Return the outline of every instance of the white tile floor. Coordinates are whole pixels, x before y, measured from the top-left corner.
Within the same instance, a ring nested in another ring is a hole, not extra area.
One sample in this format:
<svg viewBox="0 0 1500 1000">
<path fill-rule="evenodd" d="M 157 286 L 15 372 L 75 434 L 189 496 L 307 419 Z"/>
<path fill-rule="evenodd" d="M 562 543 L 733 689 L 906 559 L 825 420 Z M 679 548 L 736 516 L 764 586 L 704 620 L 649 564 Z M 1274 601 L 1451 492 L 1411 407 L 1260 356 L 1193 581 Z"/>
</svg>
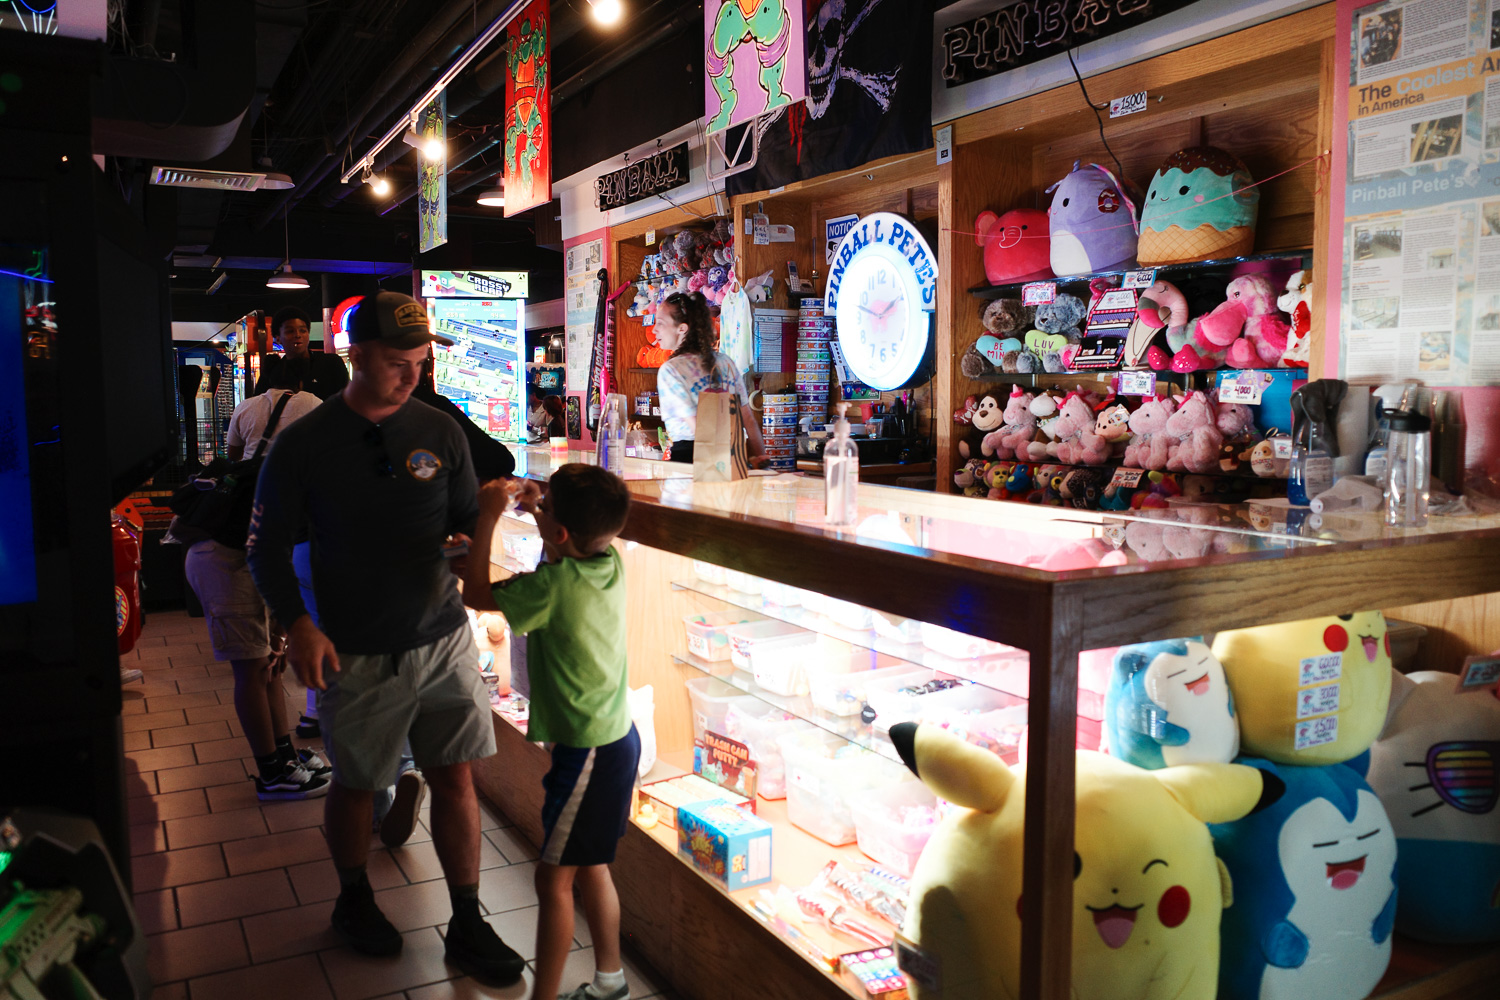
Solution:
<svg viewBox="0 0 1500 1000">
<path fill-rule="evenodd" d="M 372 850 L 368 873 L 384 910 L 403 933 L 406 943 L 399 958 L 374 959 L 340 946 L 327 924 L 338 885 L 322 836 L 322 802 L 258 803 L 253 792 L 253 761 L 232 708 L 230 667 L 214 662 L 204 622 L 181 613 L 149 614 L 143 636 L 125 664 L 144 670 L 144 682 L 125 686 L 123 713 L 136 907 L 150 938 L 150 969 L 156 986 L 152 1000 L 261 1000 L 279 995 L 306 1000 L 468 1000 L 481 997 L 523 998 L 530 995 L 531 969 L 522 983 L 504 990 L 481 986 L 444 962 L 442 936 L 449 914 L 447 893 L 426 826 L 427 812 L 411 842 L 401 848 Z M 529 960 L 534 957 L 537 909 L 532 877 L 536 852 L 484 802 L 481 903 L 498 933 Z M 580 914 L 576 942 L 564 978 L 565 989 L 592 978 L 594 956 Z M 662 989 L 626 957 L 626 971 L 633 998 L 657 997 Z M 305 703 L 305 692 L 290 675 L 285 680 L 291 719 Z"/>
</svg>

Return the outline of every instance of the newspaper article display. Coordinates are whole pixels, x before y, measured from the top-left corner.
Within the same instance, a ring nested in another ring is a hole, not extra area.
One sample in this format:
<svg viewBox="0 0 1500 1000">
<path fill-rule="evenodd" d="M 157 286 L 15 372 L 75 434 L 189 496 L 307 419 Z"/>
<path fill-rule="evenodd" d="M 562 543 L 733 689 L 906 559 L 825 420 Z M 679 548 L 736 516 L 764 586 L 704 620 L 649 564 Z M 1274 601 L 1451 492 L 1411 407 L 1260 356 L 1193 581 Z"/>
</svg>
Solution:
<svg viewBox="0 0 1500 1000">
<path fill-rule="evenodd" d="M 1340 373 L 1351 382 L 1370 383 L 1409 379 L 1445 386 L 1500 384 L 1500 0 L 1385 0 L 1356 8 L 1352 21 L 1348 113 Z"/>
<path fill-rule="evenodd" d="M 603 239 L 574 245 L 565 250 L 565 382 L 568 390 L 583 391 L 587 386 L 592 348 L 595 317 L 600 284 L 597 273 L 603 262 Z"/>
</svg>

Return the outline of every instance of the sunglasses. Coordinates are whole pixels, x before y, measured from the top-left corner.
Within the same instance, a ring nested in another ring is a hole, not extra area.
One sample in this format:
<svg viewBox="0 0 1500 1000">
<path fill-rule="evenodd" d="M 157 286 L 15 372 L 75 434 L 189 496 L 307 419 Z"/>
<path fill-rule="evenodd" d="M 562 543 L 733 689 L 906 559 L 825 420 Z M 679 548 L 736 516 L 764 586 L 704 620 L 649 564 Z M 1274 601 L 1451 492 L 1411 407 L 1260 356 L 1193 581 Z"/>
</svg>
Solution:
<svg viewBox="0 0 1500 1000">
<path fill-rule="evenodd" d="M 374 425 L 365 432 L 364 437 L 365 442 L 380 449 L 381 454 L 377 460 L 374 473 L 381 478 L 396 478 L 396 473 L 391 460 L 384 447 L 383 433 L 380 425 Z"/>
<path fill-rule="evenodd" d="M 1430 747 L 1425 761 L 1408 763 L 1407 767 L 1423 767 L 1430 782 L 1414 786 L 1410 790 L 1414 791 L 1429 787 L 1439 796 L 1439 800 L 1412 813 L 1415 817 L 1446 804 L 1464 813 L 1483 814 L 1492 810 L 1500 797 L 1500 784 L 1497 780 L 1497 763 L 1500 759 L 1500 742 L 1484 741 L 1457 741 L 1435 744 Z"/>
</svg>

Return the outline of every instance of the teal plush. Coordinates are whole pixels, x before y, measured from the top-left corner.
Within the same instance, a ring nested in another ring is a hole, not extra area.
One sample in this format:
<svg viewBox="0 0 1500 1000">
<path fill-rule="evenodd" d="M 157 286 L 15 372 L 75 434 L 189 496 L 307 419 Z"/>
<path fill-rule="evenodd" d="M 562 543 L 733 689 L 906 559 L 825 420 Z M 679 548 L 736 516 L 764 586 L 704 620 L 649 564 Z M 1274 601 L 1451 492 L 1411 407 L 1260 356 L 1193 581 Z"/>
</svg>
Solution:
<svg viewBox="0 0 1500 1000">
<path fill-rule="evenodd" d="M 1260 193 L 1245 165 L 1233 154 L 1215 147 L 1203 146 L 1184 149 L 1171 155 L 1153 177 L 1141 216 L 1137 258 L 1142 267 L 1244 256 L 1252 252 Z"/>
</svg>

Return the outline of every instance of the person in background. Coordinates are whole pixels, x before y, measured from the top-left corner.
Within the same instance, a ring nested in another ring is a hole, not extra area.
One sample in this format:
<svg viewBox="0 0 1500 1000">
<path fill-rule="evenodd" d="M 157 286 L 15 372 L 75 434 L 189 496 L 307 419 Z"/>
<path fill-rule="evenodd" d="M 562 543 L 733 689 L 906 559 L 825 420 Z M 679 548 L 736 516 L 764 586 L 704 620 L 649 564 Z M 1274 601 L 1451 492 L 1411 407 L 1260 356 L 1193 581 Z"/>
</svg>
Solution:
<svg viewBox="0 0 1500 1000">
<path fill-rule="evenodd" d="M 543 400 L 543 407 L 547 416 L 546 434 L 550 438 L 566 438 L 565 407 L 561 396 L 555 395 L 548 395 Z"/>
<path fill-rule="evenodd" d="M 216 661 L 229 660 L 234 676 L 234 709 L 259 771 L 253 778 L 258 799 L 265 801 L 321 797 L 329 790 L 328 768 L 317 755 L 297 750 L 291 742 L 280 670 L 283 661 L 273 653 L 273 645 L 279 646 L 281 637 L 275 634 L 265 606 L 248 569 L 244 550 L 210 538 L 192 543 L 185 556 L 184 573 L 204 609 Z M 272 441 L 287 427 L 322 405 L 316 396 L 296 389 L 305 374 L 306 360 L 295 360 L 283 370 L 288 382 L 242 402 L 230 417 L 226 451 L 233 462 L 255 454 L 276 408 L 285 397 L 272 434 Z"/>
<path fill-rule="evenodd" d="M 529 392 L 527 418 L 528 440 L 533 441 L 546 441 L 549 416 L 544 404 L 545 396 L 538 390 L 533 389 Z"/>
<path fill-rule="evenodd" d="M 465 578 L 464 601 L 477 611 L 502 611 L 515 633 L 530 633 L 527 652 L 531 694 L 528 741 L 550 744 L 551 768 L 543 779 L 543 847 L 534 878 L 539 902 L 534 1000 L 548 1000 L 557 995 L 574 932 L 573 888 L 577 886 L 595 949 L 595 977 L 566 995 L 566 1000 L 630 1000 L 620 953 L 620 906 L 609 869 L 629 817 L 642 747 L 629 710 L 626 651 L 626 597 L 623 561 L 612 543 L 625 523 L 631 497 L 622 479 L 596 466 L 572 463 L 560 467 L 542 492 L 537 483 L 491 484 L 480 491 L 480 513 Z M 534 515 L 546 557 L 535 572 L 514 576 L 492 587 L 489 574 L 491 537 L 514 492 L 521 510 Z"/>
<path fill-rule="evenodd" d="M 750 465 L 757 467 L 764 464 L 764 445 L 758 420 L 749 405 L 743 375 L 729 356 L 716 350 L 712 319 L 706 298 L 696 293 L 673 293 L 658 307 L 656 315 L 656 336 L 658 345 L 674 353 L 658 372 L 658 391 L 665 430 L 672 441 L 671 461 L 691 463 L 699 399 L 705 388 L 725 389 L 735 396 L 748 437 Z"/>
<path fill-rule="evenodd" d="M 430 792 L 433 844 L 447 882 L 453 912 L 444 938 L 446 958 L 471 976 L 505 986 L 519 981 L 526 963 L 484 919 L 479 904 L 480 813 L 469 762 L 495 754 L 493 720 L 476 644 L 445 551 L 449 540 L 464 541 L 478 514 L 476 482 L 466 441 L 453 421 L 411 397 L 432 342 L 451 343 L 431 332 L 425 309 L 410 296 L 384 291 L 359 300 L 348 318 L 354 376 L 348 385 L 280 439 L 260 471 L 247 553 L 251 574 L 279 620 L 289 625 L 288 661 L 305 685 L 320 690 L 319 719 L 333 771 L 325 812 L 328 845 L 341 887 L 330 918 L 333 928 L 354 950 L 387 957 L 402 951 L 403 938 L 377 905 L 366 871 L 374 793 L 395 783 L 403 750 L 408 744 Z M 304 606 L 293 564 L 293 545 L 305 530 L 310 543 L 311 575 L 318 611 L 316 623 Z"/>
<path fill-rule="evenodd" d="M 326 399 L 342 390 L 349 380 L 348 372 L 342 359 L 337 354 L 309 351 L 311 320 L 304 311 L 295 307 L 284 307 L 276 312 L 272 321 L 272 328 L 285 353 L 284 355 L 266 354 L 262 360 L 261 372 L 252 395 L 264 393 L 271 386 L 284 384 L 286 380 L 279 371 L 287 363 L 295 359 L 305 359 L 307 367 L 302 370 L 301 389 L 312 393 L 320 399 Z"/>
<path fill-rule="evenodd" d="M 430 355 L 424 365 L 423 373 L 412 393 L 411 397 L 444 413 L 456 422 L 466 438 L 472 456 L 474 471 L 480 485 L 492 479 L 510 477 L 515 470 L 515 460 L 509 449 L 501 442 L 493 438 L 475 423 L 465 412 L 449 399 L 436 391 L 433 382 L 433 361 Z"/>
</svg>

